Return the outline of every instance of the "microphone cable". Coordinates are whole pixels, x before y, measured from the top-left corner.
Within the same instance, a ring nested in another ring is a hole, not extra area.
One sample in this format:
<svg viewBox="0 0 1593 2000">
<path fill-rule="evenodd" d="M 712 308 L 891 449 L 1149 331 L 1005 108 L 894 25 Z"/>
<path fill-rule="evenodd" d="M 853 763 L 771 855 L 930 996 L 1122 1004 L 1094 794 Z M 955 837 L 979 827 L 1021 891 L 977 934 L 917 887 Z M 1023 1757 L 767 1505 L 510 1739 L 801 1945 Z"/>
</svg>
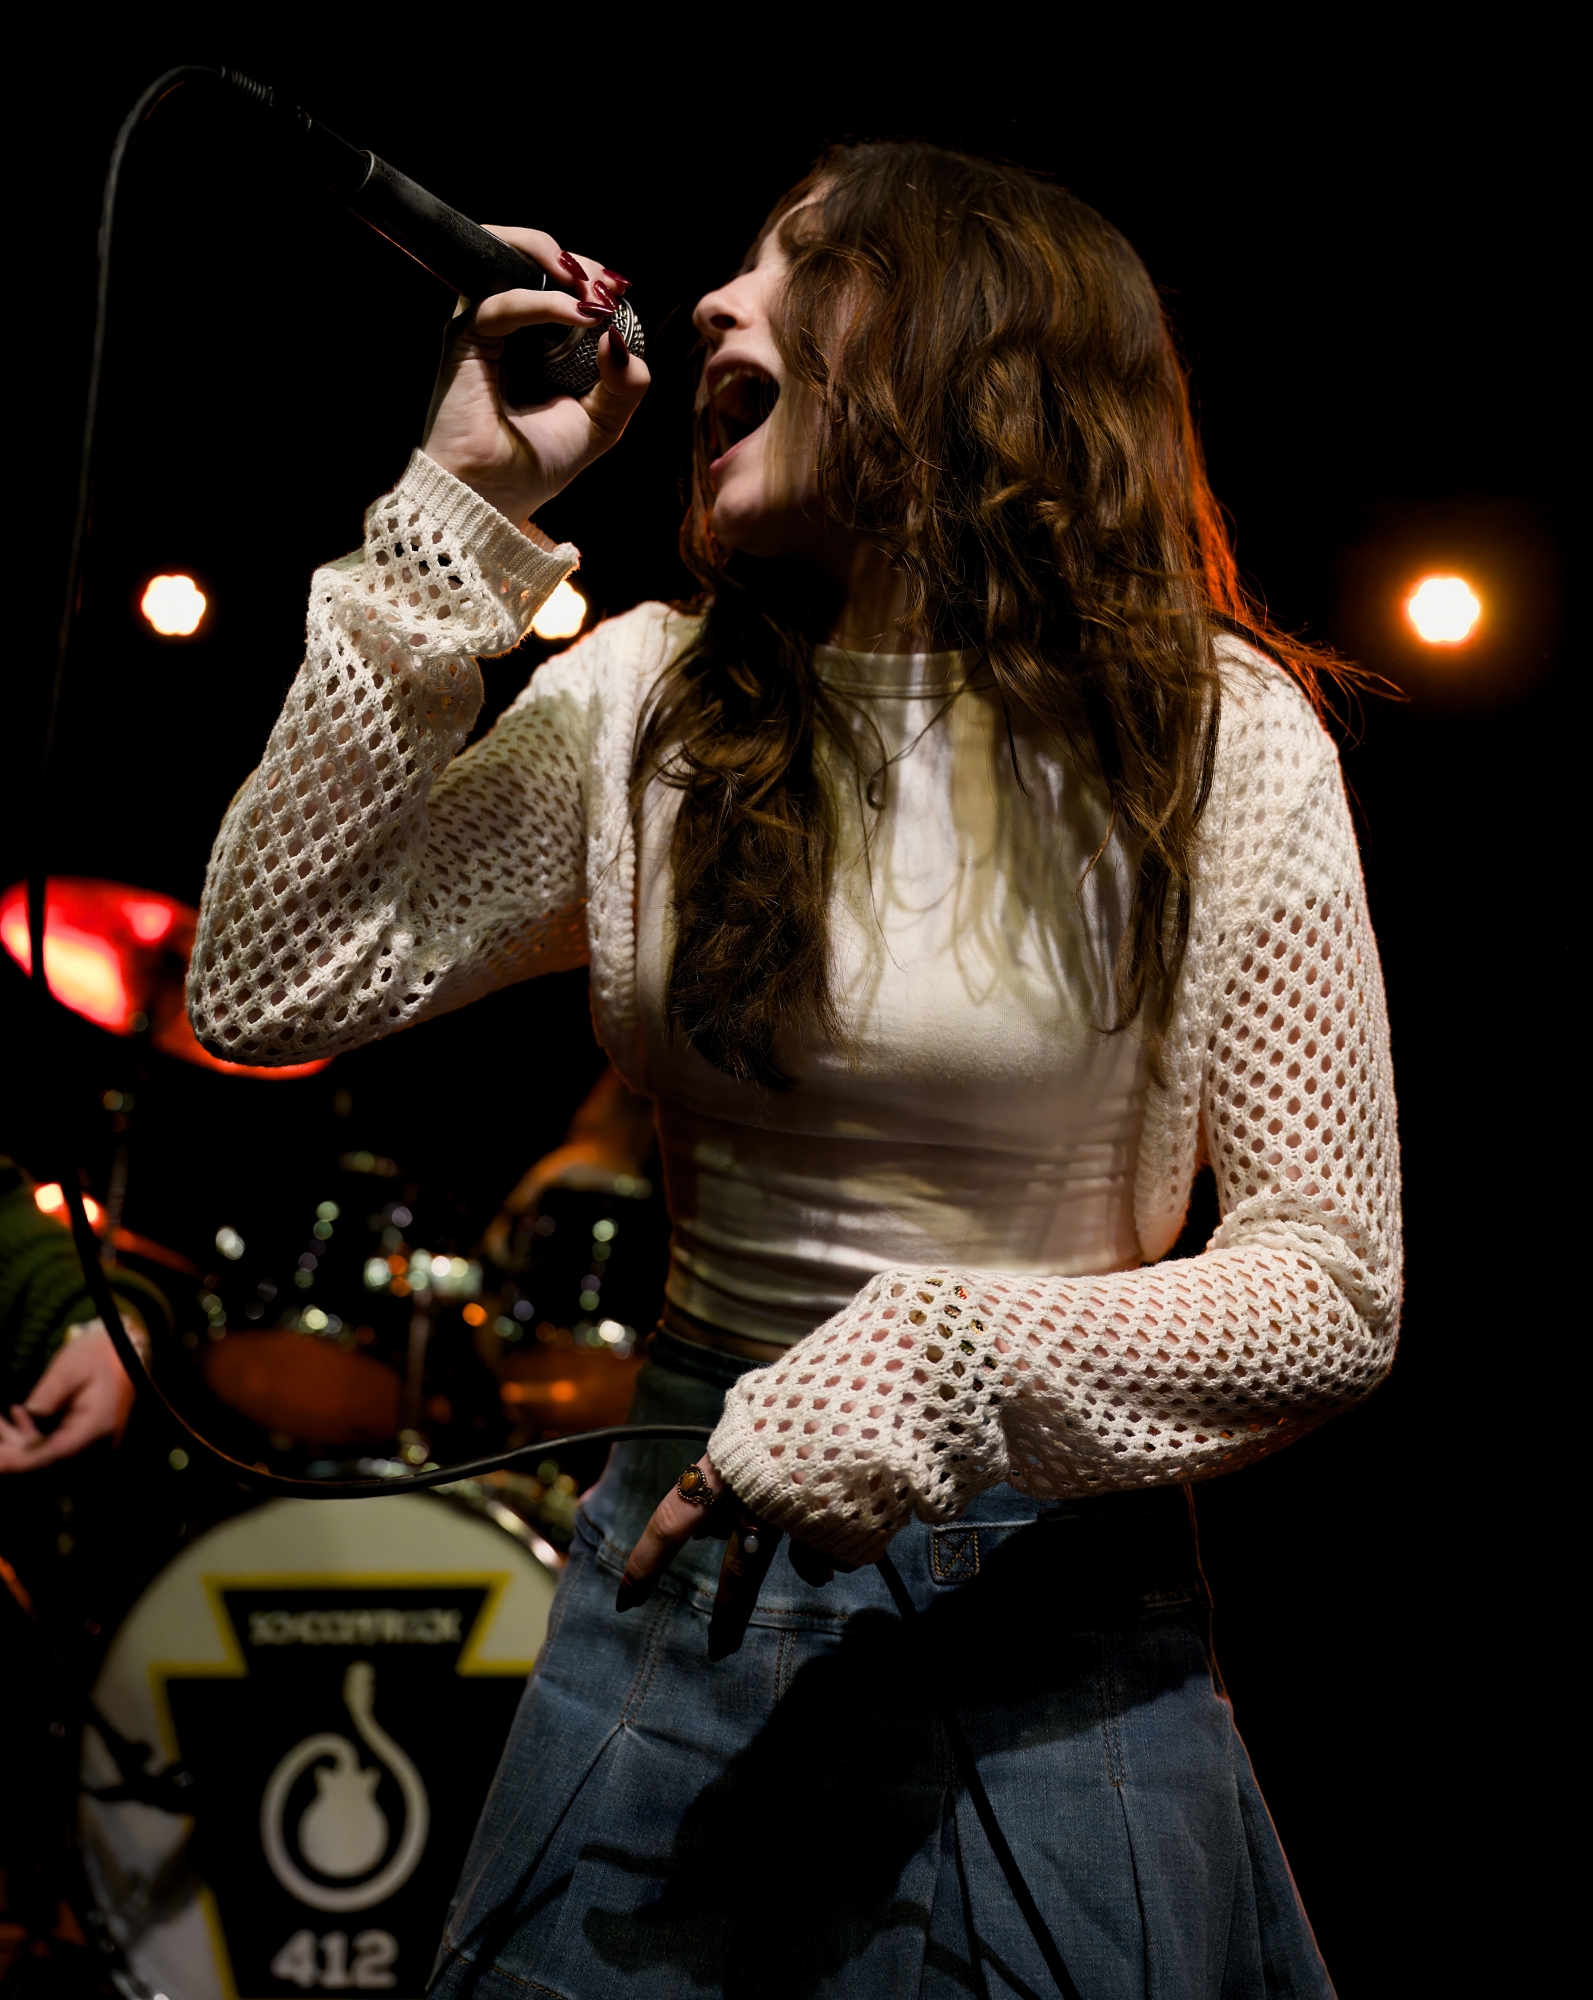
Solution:
<svg viewBox="0 0 1593 2000">
<path fill-rule="evenodd" d="M 118 129 L 105 177 L 98 234 L 95 312 L 69 559 L 39 770 L 35 846 L 28 874 L 27 906 L 32 985 L 45 1049 L 53 1044 L 57 1004 L 48 986 L 45 946 L 48 863 L 44 847 L 60 713 L 73 633 L 81 605 L 92 508 L 115 227 L 122 174 L 131 142 L 161 101 L 187 83 L 208 82 L 232 86 L 257 99 L 262 87 L 237 72 L 200 65 L 181 65 L 164 72 L 143 91 Z M 335 1499 L 369 1498 L 472 1479 L 558 1446 L 675 1439 L 707 1442 L 711 1426 L 670 1424 L 607 1426 L 457 1464 L 367 1480 L 314 1480 L 262 1470 L 227 1453 L 196 1430 L 154 1380 L 124 1329 L 87 1215 L 75 1162 L 52 1162 L 69 1210 L 73 1235 L 89 1292 L 135 1392 L 157 1406 L 181 1434 L 184 1448 L 241 1483 L 279 1497 Z"/>
<path fill-rule="evenodd" d="M 115 219 L 123 167 L 135 133 L 165 97 L 189 82 L 222 82 L 259 96 L 261 87 L 237 72 L 201 65 L 179 65 L 158 76 L 140 95 L 118 130 L 106 172 L 97 242 L 96 299 L 72 536 L 38 778 L 34 847 L 28 873 L 27 913 L 31 960 L 30 976 L 47 1063 L 55 1040 L 56 1002 L 49 988 L 45 956 L 48 861 L 45 849 L 49 787 L 72 635 L 81 606 L 86 550 L 90 529 Z M 558 1447 L 672 1440 L 707 1443 L 713 1427 L 693 1424 L 621 1424 L 539 1441 L 463 1463 L 368 1479 L 308 1479 L 261 1469 L 226 1452 L 194 1427 L 155 1381 L 124 1326 L 87 1213 L 75 1161 L 54 1162 L 88 1291 L 136 1395 L 159 1409 L 199 1460 L 269 1497 L 329 1500 L 370 1499 L 468 1481 Z M 1032 1939 L 1064 2000 L 1083 2000 L 998 1822 L 949 1692 L 937 1678 L 929 1646 L 920 1643 L 930 1706 L 947 1738 L 960 1777 Z M 921 1639 L 921 1614 L 887 1553 L 875 1565 L 906 1628 Z"/>
</svg>

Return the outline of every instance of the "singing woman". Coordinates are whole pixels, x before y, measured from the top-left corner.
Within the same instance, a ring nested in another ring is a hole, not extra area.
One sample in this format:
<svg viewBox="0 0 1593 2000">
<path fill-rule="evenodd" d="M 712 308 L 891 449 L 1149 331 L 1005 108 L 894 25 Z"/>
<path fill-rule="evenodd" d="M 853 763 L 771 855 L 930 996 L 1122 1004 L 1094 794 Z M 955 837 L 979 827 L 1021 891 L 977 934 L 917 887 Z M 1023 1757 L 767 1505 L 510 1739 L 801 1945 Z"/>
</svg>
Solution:
<svg viewBox="0 0 1593 2000">
<path fill-rule="evenodd" d="M 508 652 L 578 553 L 538 532 L 536 512 L 621 433 L 647 377 L 610 331 L 590 396 L 512 410 L 498 394 L 502 338 L 538 318 L 602 321 L 622 280 L 531 232 L 507 233 L 581 294 L 508 293 L 456 322 L 421 450 L 368 516 L 363 549 L 315 574 L 306 664 L 214 847 L 189 995 L 200 1039 L 234 1062 L 285 1064 L 361 1045 L 542 971 L 587 964 L 598 1036 L 627 1086 L 654 1099 L 674 1234 L 666 1313 L 639 1379 L 634 1417 L 718 1425 L 697 1467 L 678 1446 L 621 1447 L 586 1500 L 549 1629 L 450 1915 L 436 1982 L 446 1996 L 931 1996 L 1055 1991 L 930 1710 L 930 1683 L 954 1703 L 1000 1825 L 1084 1996 L 1324 1995 L 1332 1991 L 1211 1661 L 1190 1484 L 1236 1471 L 1366 1396 L 1391 1365 L 1400 1296 L 1397 1148 L 1381 976 L 1337 756 L 1313 703 L 1315 661 L 1245 600 L 1204 473 L 1179 364 L 1153 285 L 1125 239 L 1073 195 L 1021 171 L 914 143 L 838 148 L 777 205 L 741 271 L 696 307 L 704 355 L 685 552 L 704 592 L 689 608 L 643 603 L 541 667 L 495 728 L 465 750 L 483 693 L 476 658 Z M 1222 1220 L 1200 1254 L 1169 1260 L 1202 1162 L 1214 1171 Z M 888 1550 L 920 1613 L 909 1631 L 873 1563 Z"/>
</svg>

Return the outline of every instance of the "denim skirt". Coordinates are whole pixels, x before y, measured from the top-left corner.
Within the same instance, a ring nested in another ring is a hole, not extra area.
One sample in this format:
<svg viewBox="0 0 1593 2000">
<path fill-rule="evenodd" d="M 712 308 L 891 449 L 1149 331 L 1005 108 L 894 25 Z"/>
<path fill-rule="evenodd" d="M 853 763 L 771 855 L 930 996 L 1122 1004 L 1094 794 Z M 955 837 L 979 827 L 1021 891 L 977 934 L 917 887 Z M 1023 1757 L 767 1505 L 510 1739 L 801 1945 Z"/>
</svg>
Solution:
<svg viewBox="0 0 1593 2000">
<path fill-rule="evenodd" d="M 932 1677 L 953 1699 L 996 1816 L 1083 2000 L 1262 2000 L 1333 1992 L 1210 1658 L 1208 1611 L 1186 1488 L 1039 1507 L 1005 1486 L 985 1495 L 952 1527 L 909 1526 L 890 1551 L 921 1616 L 908 1628 L 873 1567 L 811 1588 L 777 1552 L 741 1650 L 710 1664 L 705 1645 L 722 1543 L 692 1542 L 647 1605 L 618 1615 L 613 1600 L 629 1550 L 692 1447 L 620 1445 L 583 1505 L 543 1651 L 516 1718 L 452 1908 L 432 1988 L 444 2000 L 705 2000 L 944 2000 L 1015 1995 L 1048 2000 L 1057 1990 L 961 1784 L 926 1690 Z M 638 1379 L 634 1421 L 714 1422 L 727 1386 L 749 1364 L 659 1333 Z"/>
</svg>

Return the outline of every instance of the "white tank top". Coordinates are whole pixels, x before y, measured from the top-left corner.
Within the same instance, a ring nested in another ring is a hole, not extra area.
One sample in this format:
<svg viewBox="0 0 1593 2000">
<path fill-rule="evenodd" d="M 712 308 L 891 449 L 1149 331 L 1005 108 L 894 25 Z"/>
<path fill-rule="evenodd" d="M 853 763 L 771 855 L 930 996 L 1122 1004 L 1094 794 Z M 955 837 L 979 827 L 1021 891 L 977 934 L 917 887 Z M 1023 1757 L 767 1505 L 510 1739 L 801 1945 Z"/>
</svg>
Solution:
<svg viewBox="0 0 1593 2000">
<path fill-rule="evenodd" d="M 902 1264 L 1077 1275 L 1138 1265 L 1132 1194 L 1147 1072 L 1137 1031 L 1114 1033 L 1113 965 L 1132 885 L 1115 837 L 1078 888 L 1107 823 L 1103 793 L 1053 744 L 1009 732 L 976 654 L 866 655 L 819 649 L 819 673 L 856 710 L 861 776 L 836 745 L 821 751 L 836 805 L 838 843 L 830 916 L 831 970 L 852 1045 L 837 1049 L 816 1034 L 776 1051 L 795 1088 L 764 1092 L 726 1077 L 666 1030 L 663 1005 L 671 940 L 668 847 L 679 794 L 655 784 L 644 806 L 638 884 L 638 978 L 647 1074 L 633 1080 L 654 1095 L 674 1235 L 667 1295 L 676 1306 L 720 1328 L 762 1340 L 794 1341 L 838 1310 L 881 1268 Z"/>
</svg>

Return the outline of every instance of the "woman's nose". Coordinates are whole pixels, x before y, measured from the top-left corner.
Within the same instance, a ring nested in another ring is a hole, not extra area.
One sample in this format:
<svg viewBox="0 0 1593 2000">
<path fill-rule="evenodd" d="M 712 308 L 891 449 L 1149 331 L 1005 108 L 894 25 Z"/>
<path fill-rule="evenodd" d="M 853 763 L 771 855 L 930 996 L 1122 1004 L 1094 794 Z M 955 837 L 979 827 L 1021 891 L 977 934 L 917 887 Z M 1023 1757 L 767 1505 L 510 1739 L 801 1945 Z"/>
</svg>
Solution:
<svg viewBox="0 0 1593 2000">
<path fill-rule="evenodd" d="M 710 342 L 716 342 L 738 327 L 749 323 L 746 315 L 737 311 L 731 286 L 714 289 L 702 297 L 693 313 L 693 322 L 699 333 Z"/>
</svg>

